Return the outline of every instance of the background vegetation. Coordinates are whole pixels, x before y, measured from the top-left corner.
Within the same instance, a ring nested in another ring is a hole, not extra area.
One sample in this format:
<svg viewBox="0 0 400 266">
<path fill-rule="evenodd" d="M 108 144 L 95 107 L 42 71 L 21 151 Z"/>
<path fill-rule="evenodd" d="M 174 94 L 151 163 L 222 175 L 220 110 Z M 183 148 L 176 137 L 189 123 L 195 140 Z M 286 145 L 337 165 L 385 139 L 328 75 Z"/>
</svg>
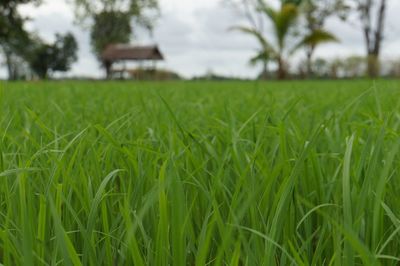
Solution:
<svg viewBox="0 0 400 266">
<path fill-rule="evenodd" d="M 278 0 L 274 1 L 258 0 L 221 0 L 221 7 L 236 12 L 238 25 L 232 25 L 232 29 L 242 32 L 255 38 L 259 45 L 253 57 L 249 59 L 251 65 L 262 65 L 262 72 L 258 75 L 258 79 L 319 78 L 346 78 L 355 76 L 375 78 L 383 76 L 398 77 L 398 61 L 390 58 L 391 62 L 382 62 L 381 54 L 384 47 L 384 40 L 389 38 L 393 33 L 386 30 L 387 12 L 391 2 L 387 0 Z M 67 33 L 63 36 L 57 34 L 56 43 L 46 43 L 34 33 L 26 29 L 26 23 L 30 18 L 21 16 L 19 7 L 28 4 L 40 5 L 44 1 L 36 0 L 5 0 L 0 3 L 0 50 L 4 56 L 9 80 L 28 79 L 50 79 L 55 72 L 66 72 L 77 59 L 77 51 L 79 44 L 71 33 Z M 75 11 L 76 22 L 89 32 L 92 51 L 104 69 L 107 79 L 112 77 L 114 62 L 102 58 L 103 51 L 111 44 L 128 44 L 137 38 L 136 32 L 143 28 L 151 32 L 156 25 L 161 11 L 157 0 L 72 0 L 68 2 Z M 327 21 L 332 18 L 340 18 L 343 22 L 358 28 L 363 39 L 364 47 L 360 47 L 360 52 L 349 59 L 357 57 L 362 59 L 350 62 L 357 71 L 341 66 L 350 64 L 347 59 L 339 58 L 329 60 L 322 58 L 314 58 L 316 50 L 323 44 L 331 42 L 340 42 L 342 36 L 339 27 L 330 31 L 326 29 Z M 304 59 L 299 63 L 293 64 L 292 60 L 295 53 Z M 331 61 L 320 71 L 320 62 Z M 328 64 L 329 72 L 325 69 Z"/>
</svg>

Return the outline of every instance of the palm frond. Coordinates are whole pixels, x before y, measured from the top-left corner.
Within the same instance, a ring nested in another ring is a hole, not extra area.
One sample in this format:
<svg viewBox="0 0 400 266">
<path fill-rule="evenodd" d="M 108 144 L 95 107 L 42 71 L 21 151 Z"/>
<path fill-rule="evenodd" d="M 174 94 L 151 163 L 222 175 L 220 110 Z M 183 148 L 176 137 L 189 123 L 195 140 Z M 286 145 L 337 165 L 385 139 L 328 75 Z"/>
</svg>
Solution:
<svg viewBox="0 0 400 266">
<path fill-rule="evenodd" d="M 261 50 L 254 56 L 249 60 L 249 64 L 252 66 L 254 66 L 260 62 L 266 62 L 272 59 L 274 59 L 273 58 L 269 52 L 264 50 Z"/>
<path fill-rule="evenodd" d="M 234 30 L 239 31 L 246 34 L 250 35 L 256 38 L 260 44 L 262 48 L 263 51 L 268 51 L 268 53 L 272 54 L 276 54 L 276 51 L 269 41 L 258 31 L 252 28 L 244 26 L 233 26 L 235 27 L 231 27 L 230 30 Z"/>
<path fill-rule="evenodd" d="M 308 46 L 314 48 L 319 45 L 324 43 L 335 42 L 339 42 L 339 39 L 333 34 L 327 31 L 321 29 L 317 29 L 312 32 L 304 37 L 298 44 L 294 47 L 293 52 L 302 47 Z"/>
<path fill-rule="evenodd" d="M 298 16 L 298 9 L 296 5 L 292 4 L 284 4 L 280 10 L 275 10 L 269 6 L 265 6 L 261 9 L 270 19 L 272 21 L 278 44 L 280 49 L 283 49 L 285 45 L 285 39 L 288 35 L 289 30 L 290 30 L 296 21 Z"/>
</svg>

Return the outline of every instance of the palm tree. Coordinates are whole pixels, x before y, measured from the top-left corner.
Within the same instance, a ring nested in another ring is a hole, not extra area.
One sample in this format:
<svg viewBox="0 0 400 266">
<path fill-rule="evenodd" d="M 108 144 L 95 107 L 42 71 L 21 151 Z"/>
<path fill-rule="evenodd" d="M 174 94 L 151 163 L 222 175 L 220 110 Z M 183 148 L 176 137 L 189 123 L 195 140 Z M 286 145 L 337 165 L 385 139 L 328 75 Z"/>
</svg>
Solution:
<svg viewBox="0 0 400 266">
<path fill-rule="evenodd" d="M 249 60 L 249 64 L 252 66 L 258 65 L 259 63 L 262 64 L 262 71 L 260 74 L 259 78 L 262 79 L 266 79 L 268 75 L 268 64 L 271 59 L 271 57 L 270 53 L 266 50 L 260 50 Z"/>
<path fill-rule="evenodd" d="M 314 29 L 316 30 L 312 30 L 309 34 L 305 35 L 301 41 L 299 43 L 294 49 L 293 51 L 299 49 L 297 48 L 305 47 L 306 51 L 307 61 L 307 73 L 309 77 L 313 74 L 312 67 L 312 58 L 314 54 L 317 47 L 318 46 L 324 43 L 333 42 L 338 42 L 338 40 L 335 35 L 329 32 L 322 29 Z"/>
<path fill-rule="evenodd" d="M 268 54 L 270 59 L 276 61 L 278 68 L 277 73 L 278 79 L 285 79 L 287 74 L 286 64 L 285 62 L 286 56 L 290 56 L 290 50 L 287 44 L 288 37 L 292 29 L 294 28 L 296 20 L 298 16 L 298 9 L 296 5 L 290 4 L 283 4 L 280 9 L 276 10 L 271 7 L 264 5 L 258 10 L 264 14 L 265 14 L 266 18 L 272 23 L 274 36 L 274 42 L 272 43 L 257 29 L 243 26 L 235 27 L 233 28 L 247 34 L 254 36 L 259 42 L 262 48 L 261 50 L 263 54 Z"/>
<path fill-rule="evenodd" d="M 335 16 L 343 20 L 345 19 L 348 12 L 348 8 L 344 1 L 345 0 L 332 0 L 328 1 L 314 0 L 302 0 L 299 4 L 299 8 L 302 15 L 302 19 L 304 23 L 305 33 L 296 48 L 305 48 L 306 52 L 306 64 L 308 76 L 312 76 L 312 58 L 317 47 L 323 43 L 336 42 L 339 40 L 332 33 L 325 30 L 324 27 L 328 18 Z"/>
</svg>

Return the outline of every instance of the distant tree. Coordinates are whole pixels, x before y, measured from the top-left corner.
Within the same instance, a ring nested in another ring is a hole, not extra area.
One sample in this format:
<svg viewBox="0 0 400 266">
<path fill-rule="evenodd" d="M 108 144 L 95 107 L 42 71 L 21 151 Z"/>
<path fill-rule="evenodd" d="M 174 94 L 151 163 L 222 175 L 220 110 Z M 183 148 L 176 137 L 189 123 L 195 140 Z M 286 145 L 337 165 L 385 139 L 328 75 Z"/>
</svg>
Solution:
<svg viewBox="0 0 400 266">
<path fill-rule="evenodd" d="M 343 60 L 339 58 L 336 58 L 329 62 L 329 76 L 331 79 L 335 79 L 340 78 L 343 71 L 342 72 L 343 66 Z"/>
<path fill-rule="evenodd" d="M 301 9 L 301 14 L 305 24 L 303 37 L 297 47 L 304 47 L 306 51 L 307 65 L 307 72 L 309 77 L 312 76 L 312 58 L 318 46 L 324 43 L 333 42 L 337 42 L 338 38 L 332 33 L 324 29 L 326 21 L 329 17 L 336 16 L 344 19 L 347 13 L 348 9 L 343 0 L 303 0 L 298 2 Z"/>
<path fill-rule="evenodd" d="M 105 11 L 94 15 L 94 23 L 92 27 L 91 34 L 91 42 L 94 50 L 97 56 L 100 56 L 101 54 L 108 45 L 114 43 L 126 43 L 130 40 L 132 32 L 131 26 L 130 15 L 125 12 L 120 12 L 114 11 L 112 12 Z"/>
<path fill-rule="evenodd" d="M 4 56 L 4 59 L 8 74 L 8 80 L 16 80 L 22 78 L 24 70 L 23 71 L 24 66 L 23 62 L 29 52 L 31 47 L 27 47 L 26 44 L 30 42 L 29 35 L 26 31 L 23 30 L 19 31 L 17 27 L 14 33 L 7 38 L 7 40 L 3 40 L 0 46 L 0 50 Z"/>
<path fill-rule="evenodd" d="M 349 6 L 353 8 L 357 13 L 362 26 L 362 28 L 367 55 L 368 61 L 367 74 L 371 77 L 375 77 L 379 76 L 380 72 L 380 65 L 379 60 L 382 48 L 382 43 L 384 39 L 385 23 L 387 7 L 387 0 L 348 0 Z"/>
<path fill-rule="evenodd" d="M 302 2 L 306 1 L 304 0 L 282 0 L 280 1 L 282 5 L 288 4 L 292 4 L 297 6 L 301 6 L 299 5 L 303 3 Z"/>
<path fill-rule="evenodd" d="M 2 65 L 6 66 L 8 74 L 8 79 L 11 80 L 22 80 L 27 79 L 32 77 L 32 72 L 31 72 L 29 64 L 26 62 L 25 58 L 21 56 L 16 53 L 7 51 L 8 52 L 3 52 L 4 56 L 4 60 L 2 61 Z"/>
<path fill-rule="evenodd" d="M 54 61 L 52 64 L 50 69 L 53 71 L 59 71 L 64 72 L 70 70 L 72 64 L 77 61 L 78 57 L 77 58 L 78 45 L 77 41 L 72 33 L 67 33 L 64 35 L 56 34 L 56 40 L 53 45 L 54 53 L 53 51 Z"/>
<path fill-rule="evenodd" d="M 313 76 L 314 78 L 325 79 L 330 77 L 330 64 L 329 60 L 322 58 L 317 58 L 313 59 L 311 64 L 312 66 L 312 70 Z M 298 62 L 295 76 L 302 79 L 307 78 L 309 78 L 308 74 L 309 68 L 308 70 L 307 59 L 303 59 Z"/>
<path fill-rule="evenodd" d="M 328 60 L 321 58 L 316 58 L 313 62 L 312 64 L 313 68 L 312 70 L 315 75 L 320 78 L 327 78 L 329 75 L 329 64 Z"/>
<path fill-rule="evenodd" d="M 386 63 L 388 63 L 388 71 L 387 75 L 390 77 L 400 78 L 400 59 L 397 58 L 397 59 L 390 60 Z"/>
<path fill-rule="evenodd" d="M 26 22 L 27 18 L 20 15 L 18 11 L 18 7 L 23 4 L 33 3 L 38 4 L 42 1 L 39 0 L 0 0 L 0 49 L 4 56 L 7 67 L 9 80 L 17 79 L 21 71 L 21 60 L 29 49 L 26 44 L 29 40 L 29 33 L 24 28 L 24 23 Z"/>
<path fill-rule="evenodd" d="M 296 5 L 290 4 L 282 4 L 279 9 L 275 9 L 267 5 L 263 2 L 259 1 L 257 10 L 269 20 L 273 26 L 274 42 L 270 42 L 261 30 L 262 29 L 256 27 L 254 21 L 252 26 L 237 26 L 232 28 L 247 34 L 254 36 L 260 44 L 262 52 L 259 54 L 267 54 L 277 63 L 278 67 L 277 73 L 278 79 L 285 79 L 287 75 L 287 70 L 286 59 L 290 54 L 290 47 L 287 41 L 290 35 L 293 31 L 296 25 L 295 23 L 298 16 L 298 9 Z"/>
<path fill-rule="evenodd" d="M 366 61 L 365 57 L 361 56 L 354 55 L 348 57 L 343 60 L 343 69 L 345 77 L 350 78 L 357 78 L 365 76 L 366 70 Z"/>
<path fill-rule="evenodd" d="M 79 23 L 85 27 L 89 22 L 91 43 L 93 50 L 98 59 L 101 60 L 101 54 L 108 45 L 116 43 L 128 43 L 134 32 L 133 26 L 142 27 L 150 31 L 153 26 L 154 20 L 158 12 L 158 4 L 157 0 L 73 0 L 75 4 L 77 18 Z M 110 76 L 111 62 L 101 62 L 106 71 L 108 77 Z"/>
<path fill-rule="evenodd" d="M 114 43 L 129 43 L 132 33 L 130 17 L 128 13 L 124 12 L 112 11 L 110 12 L 106 11 L 94 15 L 94 23 L 91 30 L 91 41 L 92 47 L 98 59 L 101 60 L 101 55 L 107 46 Z M 111 62 L 102 62 L 104 68 L 105 68 L 107 77 L 110 77 L 111 73 Z"/>
<path fill-rule="evenodd" d="M 262 64 L 262 71 L 259 76 L 259 79 L 267 79 L 269 75 L 268 66 L 268 65 L 272 58 L 270 52 L 266 49 L 262 49 L 258 51 L 258 52 L 255 56 L 251 58 L 249 62 L 251 66 L 255 66 L 259 64 Z"/>
<path fill-rule="evenodd" d="M 1 0 L 0 3 L 0 41 L 1 43 L 12 37 L 16 31 L 20 31 L 23 27 L 23 23 L 25 22 L 26 18 L 22 17 L 18 12 L 18 6 L 25 4 L 32 3 L 39 4 L 42 0 Z"/>
<path fill-rule="evenodd" d="M 321 29 L 316 29 L 306 34 L 308 35 L 304 36 L 296 48 L 303 47 L 307 48 L 306 49 L 307 61 L 306 59 L 307 73 L 307 77 L 311 77 L 313 73 L 312 62 L 313 64 L 312 58 L 316 48 L 320 45 L 324 43 L 333 42 L 337 42 L 338 40 L 334 35 L 329 32 L 326 31 Z"/>
<path fill-rule="evenodd" d="M 36 40 L 35 47 L 32 51 L 28 59 L 29 64 L 33 72 L 40 78 L 44 79 L 48 78 L 50 72 L 60 71 L 64 72 L 69 70 L 73 62 L 77 61 L 77 52 L 78 46 L 76 41 L 73 35 L 69 33 L 65 35 L 56 34 L 56 41 L 52 44 L 48 44 L 44 43 L 40 40 Z"/>
</svg>

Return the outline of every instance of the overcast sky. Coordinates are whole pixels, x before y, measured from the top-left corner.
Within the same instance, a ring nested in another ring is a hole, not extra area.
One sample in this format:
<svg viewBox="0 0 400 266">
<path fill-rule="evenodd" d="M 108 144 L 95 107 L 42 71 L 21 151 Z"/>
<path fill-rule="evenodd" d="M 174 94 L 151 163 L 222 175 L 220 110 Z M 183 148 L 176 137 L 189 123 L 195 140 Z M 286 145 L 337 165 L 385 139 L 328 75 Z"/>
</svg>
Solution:
<svg viewBox="0 0 400 266">
<path fill-rule="evenodd" d="M 211 70 L 219 74 L 246 77 L 255 77 L 261 69 L 249 67 L 248 61 L 258 46 L 252 38 L 236 32 L 227 31 L 229 27 L 238 23 L 237 14 L 228 8 L 223 8 L 220 0 L 159 0 L 161 8 L 161 16 L 157 22 L 153 36 L 141 33 L 135 42 L 144 44 L 157 43 L 167 58 L 161 66 L 176 71 L 186 77 L 201 75 Z M 72 30 L 79 43 L 79 61 L 73 65 L 70 75 L 98 77 L 104 75 L 91 51 L 89 40 L 89 32 L 74 24 L 74 15 L 71 6 L 67 4 L 67 0 L 45 0 L 41 7 L 25 6 L 20 11 L 29 16 L 33 19 L 28 26 L 30 30 L 35 31 L 45 40 L 52 41 L 56 32 L 63 33 Z M 357 26 L 348 24 L 332 18 L 326 26 L 338 35 L 341 40 L 340 44 L 327 44 L 317 49 L 317 56 L 327 57 L 329 58 L 354 54 L 363 55 L 364 49 L 361 32 Z M 400 18 L 398 14 L 400 10 L 400 0 L 389 0 L 389 11 L 387 23 L 387 37 L 385 42 L 384 57 L 393 58 L 400 57 Z M 0 77 L 4 77 L 6 73 L 3 66 L 0 71 Z M 294 61 L 298 60 L 303 55 L 299 52 L 295 57 Z"/>
</svg>

